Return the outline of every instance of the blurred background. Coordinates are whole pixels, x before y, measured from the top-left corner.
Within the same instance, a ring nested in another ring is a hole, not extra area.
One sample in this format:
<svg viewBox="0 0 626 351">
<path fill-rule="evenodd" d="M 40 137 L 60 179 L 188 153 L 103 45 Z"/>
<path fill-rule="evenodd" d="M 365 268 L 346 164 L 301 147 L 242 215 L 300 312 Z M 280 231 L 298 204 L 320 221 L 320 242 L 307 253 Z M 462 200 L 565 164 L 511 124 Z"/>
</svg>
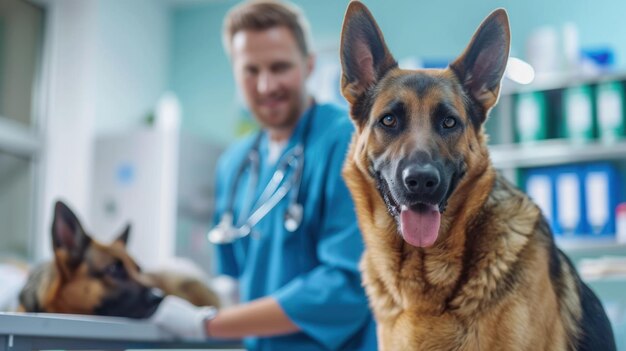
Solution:
<svg viewBox="0 0 626 351">
<path fill-rule="evenodd" d="M 0 0 L 0 262 L 36 262 L 51 258 L 49 231 L 54 200 L 61 199 L 70 204 L 94 238 L 106 242 L 113 239 L 128 222 L 133 225 L 129 249 L 145 268 L 159 267 L 177 257 L 186 257 L 210 274 L 211 248 L 205 237 L 212 218 L 213 170 L 217 158 L 227 144 L 256 126 L 236 91 L 229 62 L 221 47 L 222 18 L 236 0 Z M 626 27 L 623 22 L 626 2 L 618 0 L 575 1 L 507 0 L 462 1 L 365 0 L 385 34 L 388 46 L 404 68 L 443 68 L 462 51 L 482 19 L 498 6 L 507 9 L 511 21 L 512 49 L 499 103 L 487 124 L 494 165 L 540 204 L 555 233 L 559 245 L 574 260 L 583 277 L 601 297 L 616 330 L 621 350 L 626 350 L 626 168 L 625 80 L 626 76 Z M 348 0 L 296 0 L 311 22 L 318 64 L 309 85 L 319 101 L 345 103 L 339 94 L 338 47 L 342 20 Z M 0 286 L 7 286 L 12 273 L 6 264 L 0 268 Z"/>
</svg>

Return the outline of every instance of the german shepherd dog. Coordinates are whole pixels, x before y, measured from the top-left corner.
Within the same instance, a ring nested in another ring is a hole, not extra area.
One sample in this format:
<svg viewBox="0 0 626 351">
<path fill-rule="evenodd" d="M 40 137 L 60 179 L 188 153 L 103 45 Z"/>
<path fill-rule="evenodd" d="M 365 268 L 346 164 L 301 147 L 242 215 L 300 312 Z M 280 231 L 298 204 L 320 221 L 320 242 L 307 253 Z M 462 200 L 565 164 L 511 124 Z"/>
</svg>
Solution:
<svg viewBox="0 0 626 351">
<path fill-rule="evenodd" d="M 20 310 L 27 312 L 63 313 L 145 318 L 151 316 L 158 306 L 164 295 L 171 294 L 184 298 L 198 306 L 219 305 L 217 295 L 200 281 L 192 277 L 168 272 L 154 273 L 143 273 L 135 261 L 129 256 L 126 247 L 130 231 L 130 225 L 108 246 L 94 240 L 86 232 L 75 214 L 63 202 L 56 202 L 51 234 L 54 252 L 54 261 L 40 265 L 33 270 L 19 296 Z"/>
<path fill-rule="evenodd" d="M 501 80 L 508 60 L 510 33 L 507 14 L 502 8 L 491 13 L 479 27 L 464 52 L 444 70 L 401 70 L 387 48 L 381 32 L 369 10 L 355 0 L 349 5 L 344 19 L 340 52 L 342 65 L 341 90 L 350 105 L 350 113 L 356 128 L 344 168 L 343 175 L 354 199 L 359 223 L 366 246 L 361 265 L 363 280 L 378 326 L 380 349 L 387 350 L 616 350 L 610 323 L 598 299 L 581 280 L 567 257 L 556 247 L 546 221 L 535 204 L 494 170 L 489 157 L 483 125 L 490 110 L 498 99 Z"/>
</svg>

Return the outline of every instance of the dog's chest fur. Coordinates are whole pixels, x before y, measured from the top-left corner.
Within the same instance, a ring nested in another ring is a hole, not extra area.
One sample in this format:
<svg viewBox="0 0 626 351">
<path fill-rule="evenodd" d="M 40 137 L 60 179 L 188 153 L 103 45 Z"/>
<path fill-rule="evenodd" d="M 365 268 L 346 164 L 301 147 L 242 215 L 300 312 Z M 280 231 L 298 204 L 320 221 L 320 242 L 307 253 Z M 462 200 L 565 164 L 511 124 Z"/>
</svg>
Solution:
<svg viewBox="0 0 626 351">
<path fill-rule="evenodd" d="M 534 204 L 499 175 L 483 176 L 475 182 L 468 182 L 457 190 L 465 194 L 450 203 L 442 229 L 446 233 L 445 240 L 428 250 L 415 248 L 405 243 L 397 231 L 396 224 L 374 189 L 365 189 L 373 184 L 354 166 L 346 165 L 347 184 L 354 194 L 359 220 L 367 248 L 361 263 L 364 284 L 381 331 L 381 343 L 392 350 L 409 349 L 432 350 L 486 350 L 491 345 L 525 345 L 524 349 L 545 348 L 564 349 L 565 345 L 541 345 L 532 340 L 523 340 L 519 332 L 498 326 L 533 323 L 538 313 L 546 313 L 538 328 L 548 328 L 556 335 L 565 333 L 555 314 L 551 312 L 557 303 L 554 295 L 536 306 L 528 307 L 525 296 L 533 296 L 539 290 L 552 289 L 549 279 L 536 282 L 537 273 L 530 271 L 548 268 L 544 251 L 545 238 L 536 231 L 541 212 Z M 537 262 L 534 266 L 515 264 L 520 259 Z M 500 328 L 497 334 L 484 330 Z M 555 343 L 562 342 L 566 338 L 553 338 Z M 396 337 L 410 330 L 410 336 Z M 521 285 L 529 289 L 522 292 L 517 288 Z M 480 199 L 480 192 L 488 195 Z"/>
</svg>

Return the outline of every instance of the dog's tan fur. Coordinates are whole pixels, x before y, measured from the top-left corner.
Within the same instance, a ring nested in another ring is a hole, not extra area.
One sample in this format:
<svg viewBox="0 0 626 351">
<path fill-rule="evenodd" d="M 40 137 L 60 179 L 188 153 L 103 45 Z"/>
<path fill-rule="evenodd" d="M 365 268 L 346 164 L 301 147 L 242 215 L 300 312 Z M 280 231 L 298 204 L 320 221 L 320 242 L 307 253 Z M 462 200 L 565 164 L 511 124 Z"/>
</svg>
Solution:
<svg viewBox="0 0 626 351">
<path fill-rule="evenodd" d="M 351 3 L 346 14 L 342 39 L 342 91 L 351 106 L 356 129 L 342 174 L 353 196 L 366 247 L 361 263 L 363 282 L 378 324 L 379 350 L 577 350 L 581 336 L 582 311 L 578 277 L 565 256 L 555 248 L 550 232 L 538 208 L 530 199 L 495 172 L 491 164 L 481 120 L 476 126 L 468 112 L 468 96 L 484 110 L 485 116 L 497 101 L 500 87 L 473 87 L 470 73 L 464 82 L 459 76 L 470 47 L 448 69 L 413 71 L 398 69 L 384 42 L 377 55 L 368 53 L 367 44 L 374 32 L 382 39 L 382 35 L 366 7 L 357 1 Z M 424 248 L 410 246 L 398 233 L 398 225 L 382 196 L 372 169 L 373 159 L 391 160 L 405 157 L 415 148 L 436 150 L 443 159 L 462 155 L 465 166 L 464 175 L 449 199 L 441 220 L 438 238 L 432 247 Z M 434 138 L 431 116 L 443 99 L 454 106 L 466 128 L 460 137 Z M 394 139 L 377 131 L 372 121 L 385 113 L 387 106 L 398 100 L 403 103 L 410 118 L 405 127 L 411 130 Z M 495 21 L 505 40 L 510 36 L 506 13 L 498 10 L 485 21 Z M 409 78 L 433 87 L 418 94 L 404 82 Z M 373 23 L 372 31 L 358 31 L 368 23 Z M 555 265 L 557 272 L 549 272 Z"/>
</svg>

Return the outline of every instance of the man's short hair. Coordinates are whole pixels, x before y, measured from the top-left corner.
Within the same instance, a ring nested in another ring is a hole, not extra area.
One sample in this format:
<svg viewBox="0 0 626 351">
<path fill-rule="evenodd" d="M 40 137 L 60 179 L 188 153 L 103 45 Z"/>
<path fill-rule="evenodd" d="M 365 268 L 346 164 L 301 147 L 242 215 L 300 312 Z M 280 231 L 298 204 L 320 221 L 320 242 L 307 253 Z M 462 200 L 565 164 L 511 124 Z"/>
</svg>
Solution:
<svg viewBox="0 0 626 351">
<path fill-rule="evenodd" d="M 261 31 L 276 27 L 283 26 L 290 30 L 294 37 L 302 54 L 307 57 L 311 52 L 310 45 L 310 27 L 300 8 L 295 5 L 277 0 L 252 0 L 242 2 L 231 9 L 225 17 L 223 28 L 223 44 L 228 55 L 230 55 L 232 50 L 231 46 L 233 38 L 237 32 L 244 30 Z"/>
</svg>

